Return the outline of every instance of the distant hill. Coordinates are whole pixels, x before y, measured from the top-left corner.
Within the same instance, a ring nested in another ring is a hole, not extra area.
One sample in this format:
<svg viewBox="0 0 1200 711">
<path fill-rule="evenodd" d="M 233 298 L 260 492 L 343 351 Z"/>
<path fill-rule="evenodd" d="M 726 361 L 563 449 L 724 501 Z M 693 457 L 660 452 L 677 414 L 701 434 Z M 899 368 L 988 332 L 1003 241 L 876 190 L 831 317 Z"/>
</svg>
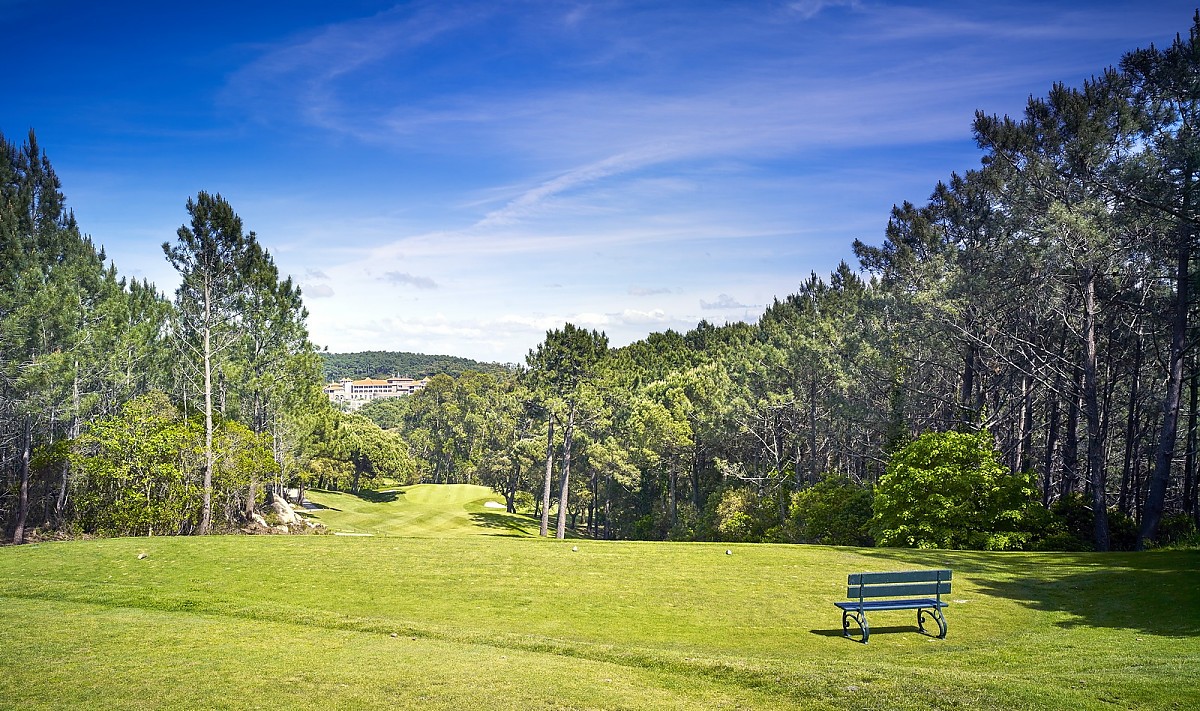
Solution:
<svg viewBox="0 0 1200 711">
<path fill-rule="evenodd" d="M 455 377 L 466 371 L 493 373 L 506 373 L 511 371 L 511 366 L 497 363 L 484 363 L 465 358 L 445 355 L 429 355 L 405 352 L 367 351 L 354 353 L 322 353 L 324 375 L 328 381 L 350 378 L 385 377 L 396 375 L 420 378 L 440 374 L 445 374 Z"/>
</svg>

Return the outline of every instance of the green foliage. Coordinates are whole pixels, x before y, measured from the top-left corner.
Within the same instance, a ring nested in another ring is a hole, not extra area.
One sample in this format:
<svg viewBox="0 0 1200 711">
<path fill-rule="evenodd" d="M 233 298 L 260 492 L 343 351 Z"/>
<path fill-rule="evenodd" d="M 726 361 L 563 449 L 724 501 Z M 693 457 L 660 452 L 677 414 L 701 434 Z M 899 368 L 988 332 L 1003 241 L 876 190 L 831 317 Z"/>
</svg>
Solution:
<svg viewBox="0 0 1200 711">
<path fill-rule="evenodd" d="M 1030 512 L 1029 520 L 1033 523 L 1032 529 L 1037 533 L 1032 545 L 1036 550 L 1086 551 L 1094 550 L 1093 528 L 1094 518 L 1091 502 L 1080 493 L 1071 492 L 1053 503 L 1048 511 L 1039 509 Z M 1113 508 L 1108 511 L 1110 551 L 1133 550 L 1136 544 L 1137 529 L 1136 524 L 1131 517 Z"/>
<path fill-rule="evenodd" d="M 306 455 L 317 487 L 334 489 L 346 487 L 355 492 L 383 480 L 398 484 L 414 484 L 418 476 L 416 464 L 410 455 L 408 446 L 397 432 L 383 430 L 369 419 L 356 413 L 344 413 L 327 407 L 314 424 Z"/>
<path fill-rule="evenodd" d="M 481 372 L 496 375 L 511 374 L 512 366 L 495 363 L 484 363 L 466 358 L 446 355 L 429 355 L 405 352 L 375 351 L 366 351 L 351 353 L 320 353 L 325 380 L 332 381 L 347 378 L 387 377 L 397 375 L 419 378 L 430 377 L 441 374 L 457 377 L 469 371 Z"/>
<path fill-rule="evenodd" d="M 797 542 L 852 546 L 868 546 L 873 543 L 869 528 L 873 512 L 873 495 L 870 489 L 855 483 L 844 477 L 826 476 L 814 485 L 793 493 L 789 512 L 790 522 Z"/>
<path fill-rule="evenodd" d="M 1200 530 L 1194 517 L 1185 513 L 1179 513 L 1164 518 L 1160 526 L 1158 534 L 1158 542 L 1161 547 L 1188 548 L 1200 548 Z"/>
<path fill-rule="evenodd" d="M 709 497 L 705 518 L 705 526 L 713 540 L 732 542 L 764 542 L 772 539 L 772 526 L 778 522 L 774 518 L 774 506 L 770 498 L 760 496 L 752 487 L 728 487 Z"/>
<path fill-rule="evenodd" d="M 366 402 L 355 412 L 369 419 L 382 429 L 397 429 L 403 426 L 406 417 L 409 411 L 409 397 L 392 397 L 390 398 L 380 398 Z"/>
<path fill-rule="evenodd" d="M 191 532 L 199 522 L 203 458 L 203 424 L 184 418 L 163 392 L 154 391 L 126 402 L 119 415 L 92 421 L 71 447 L 69 458 L 77 473 L 73 481 L 77 528 L 83 532 L 110 535 L 159 535 Z M 242 424 L 232 421 L 219 421 L 214 434 L 215 467 L 215 508 L 223 513 L 224 527 L 239 525 L 252 482 L 270 478 L 278 471 L 267 436 L 257 435 Z"/>
<path fill-rule="evenodd" d="M 74 481 L 78 527 L 85 532 L 113 535 L 139 535 L 184 533 L 194 526 L 199 514 L 200 492 L 196 475 L 202 460 L 203 426 L 184 419 L 163 392 L 153 392 L 126 402 L 118 416 L 95 421 L 88 426 L 73 447 L 72 462 L 78 473 Z"/>
<path fill-rule="evenodd" d="M 951 432 L 923 434 L 894 455 L 876 489 L 872 527 L 879 545 L 928 548 L 1004 550 L 1024 547 L 1032 540 L 1027 521 L 1036 494 L 1030 474 L 1012 474 L 1000 461 L 991 435 L 985 430 L 975 433 Z"/>
</svg>

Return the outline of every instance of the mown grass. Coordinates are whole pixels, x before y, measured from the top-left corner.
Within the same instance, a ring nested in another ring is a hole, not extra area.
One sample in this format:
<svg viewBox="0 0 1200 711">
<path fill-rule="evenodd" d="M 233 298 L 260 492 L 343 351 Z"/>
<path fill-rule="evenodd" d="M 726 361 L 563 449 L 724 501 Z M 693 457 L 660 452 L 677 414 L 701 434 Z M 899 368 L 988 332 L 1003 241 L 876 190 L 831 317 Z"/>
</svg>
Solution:
<svg viewBox="0 0 1200 711">
<path fill-rule="evenodd" d="M 49 543 L 0 550 L 0 633 L 7 644 L 0 658 L 0 708 L 449 708 L 547 709 L 809 708 L 820 709 L 1189 709 L 1200 705 L 1200 551 L 1119 554 L 929 552 L 796 546 L 558 541 L 501 536 L 393 537 L 284 536 L 126 539 Z M 869 645 L 842 638 L 837 608 L 847 572 L 937 566 L 956 570 L 947 640 L 920 636 L 908 611 L 875 615 Z"/>
<path fill-rule="evenodd" d="M 528 516 L 512 514 L 494 506 L 504 501 L 488 487 L 469 485 L 417 485 L 406 487 L 387 488 L 381 491 L 365 491 L 358 494 L 318 490 L 310 490 L 305 499 L 321 507 L 305 512 L 310 519 L 320 522 L 334 532 L 427 537 L 494 535 L 526 536 L 537 535 L 540 523 Z"/>
</svg>

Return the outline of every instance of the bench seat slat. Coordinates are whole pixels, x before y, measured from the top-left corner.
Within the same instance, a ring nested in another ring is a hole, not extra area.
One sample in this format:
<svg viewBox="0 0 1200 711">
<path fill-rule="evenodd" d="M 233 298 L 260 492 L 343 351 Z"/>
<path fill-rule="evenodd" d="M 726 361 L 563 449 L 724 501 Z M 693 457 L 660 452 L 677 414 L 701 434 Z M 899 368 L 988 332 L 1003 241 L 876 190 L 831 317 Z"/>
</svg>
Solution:
<svg viewBox="0 0 1200 711">
<path fill-rule="evenodd" d="M 943 608 L 948 607 L 948 603 L 931 598 L 921 599 L 881 600 L 866 600 L 861 603 L 857 601 L 835 602 L 835 606 L 844 610 L 860 610 L 864 611 L 881 610 L 894 610 L 928 608 Z"/>
</svg>

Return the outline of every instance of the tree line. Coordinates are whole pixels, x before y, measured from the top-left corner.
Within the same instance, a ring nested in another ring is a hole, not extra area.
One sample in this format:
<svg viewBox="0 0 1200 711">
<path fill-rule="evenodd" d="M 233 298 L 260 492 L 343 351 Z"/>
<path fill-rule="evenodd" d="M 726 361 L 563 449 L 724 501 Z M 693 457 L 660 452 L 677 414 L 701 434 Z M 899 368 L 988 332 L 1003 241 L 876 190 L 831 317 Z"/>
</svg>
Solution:
<svg viewBox="0 0 1200 711">
<path fill-rule="evenodd" d="M 182 278 L 172 302 L 146 283 L 123 279 L 81 232 L 32 133 L 22 147 L 0 141 L 0 510 L 8 537 L 19 543 L 30 528 L 85 533 L 201 533 L 239 527 L 266 497 L 286 486 L 348 488 L 421 481 L 485 483 L 540 520 L 542 532 L 626 539 L 773 541 L 987 548 L 1140 548 L 1196 536 L 1200 399 L 1194 292 L 1200 138 L 1200 13 L 1188 33 L 1167 47 L 1138 50 L 1080 87 L 1054 86 L 1016 118 L 978 113 L 972 129 L 984 155 L 979 166 L 935 185 L 927 202 L 894 207 L 881 243 L 854 242 L 857 266 L 844 263 L 826 277 L 813 274 L 753 323 L 700 324 L 685 333 L 666 331 L 616 349 L 603 333 L 568 324 L 548 332 L 518 370 L 433 375 L 425 389 L 409 397 L 371 402 L 355 413 L 337 411 L 320 393 L 321 361 L 308 339 L 301 296 L 221 196 L 201 193 L 186 203 L 188 221 L 162 249 Z"/>
<path fill-rule="evenodd" d="M 467 358 L 445 355 L 430 355 L 407 352 L 379 351 L 363 351 L 351 353 L 320 353 L 324 377 L 331 382 L 345 378 L 359 379 L 375 377 L 384 378 L 399 375 L 420 379 L 438 374 L 445 374 L 456 377 L 468 371 L 492 373 L 502 373 L 510 370 L 510 366 L 494 363 L 484 363 Z"/>
<path fill-rule="evenodd" d="M 558 536 L 566 526 L 605 537 L 805 541 L 1006 547 L 1138 548 L 1194 534 L 1198 518 L 1197 444 L 1200 376 L 1196 353 L 1195 250 L 1200 200 L 1200 20 L 1167 47 L 1139 49 L 1079 88 L 1055 84 L 1045 96 L 1031 98 L 1022 118 L 978 113 L 972 129 L 983 154 L 980 166 L 937 183 L 922 206 L 906 202 L 894 207 L 881 245 L 855 241 L 856 269 L 844 263 L 825 279 L 813 273 L 794 294 L 771 304 L 756 324 L 699 325 L 688 333 L 660 332 L 624 348 L 610 349 L 604 334 L 569 325 L 549 332 L 517 376 L 472 374 L 439 380 L 406 403 L 371 406 L 362 411 L 401 433 L 414 453 L 420 475 L 431 481 L 481 481 L 530 506 L 543 521 L 556 509 Z M 959 539 L 932 530 L 983 515 L 993 530 Z M 930 471 L 940 473 L 907 495 L 901 490 Z M 980 501 L 980 481 L 991 481 L 996 500 Z"/>
<path fill-rule="evenodd" d="M 268 494 L 296 476 L 305 450 L 311 448 L 311 423 L 306 413 L 322 403 L 320 362 L 308 337 L 300 291 L 290 278 L 282 278 L 273 260 L 221 196 L 202 192 L 185 203 L 188 221 L 162 250 L 182 279 L 173 301 L 166 298 L 149 282 L 125 279 L 81 230 L 67 204 L 59 180 L 31 130 L 23 145 L 12 144 L 0 135 L 0 517 L 6 538 L 20 544 L 33 533 L 138 534 L 206 533 L 244 524 Z"/>
</svg>

